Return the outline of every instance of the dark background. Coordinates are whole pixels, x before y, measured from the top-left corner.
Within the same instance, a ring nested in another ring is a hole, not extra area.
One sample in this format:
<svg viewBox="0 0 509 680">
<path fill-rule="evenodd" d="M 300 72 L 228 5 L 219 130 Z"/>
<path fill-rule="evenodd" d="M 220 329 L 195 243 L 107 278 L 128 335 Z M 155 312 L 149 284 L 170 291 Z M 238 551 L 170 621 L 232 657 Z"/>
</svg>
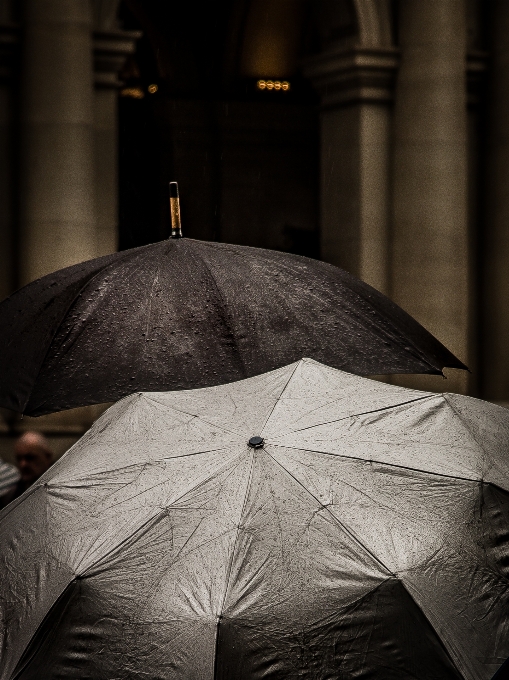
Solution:
<svg viewBox="0 0 509 680">
<path fill-rule="evenodd" d="M 120 248 L 129 248 L 169 236 L 167 189 L 169 180 L 179 181 L 184 234 L 189 237 L 273 248 L 314 257 L 319 257 L 318 208 L 318 95 L 301 73 L 301 61 L 318 42 L 311 3 L 294 1 L 292 13 L 270 10 L 279 29 L 289 34 L 285 53 L 272 57 L 273 67 L 265 76 L 289 80 L 290 91 L 259 91 L 255 71 L 263 68 L 245 30 L 249 20 L 251 27 L 264 19 L 268 8 L 260 7 L 254 11 L 251 2 L 202 3 L 198 12 L 195 3 L 163 3 L 152 0 L 145 2 L 123 2 L 119 17 L 124 28 L 144 31 L 135 54 L 127 61 L 121 77 L 125 84 L 119 102 Z M 142 99 L 128 95 L 133 89 L 144 94 Z M 147 88 L 155 84 L 158 89 L 152 95 Z"/>
</svg>

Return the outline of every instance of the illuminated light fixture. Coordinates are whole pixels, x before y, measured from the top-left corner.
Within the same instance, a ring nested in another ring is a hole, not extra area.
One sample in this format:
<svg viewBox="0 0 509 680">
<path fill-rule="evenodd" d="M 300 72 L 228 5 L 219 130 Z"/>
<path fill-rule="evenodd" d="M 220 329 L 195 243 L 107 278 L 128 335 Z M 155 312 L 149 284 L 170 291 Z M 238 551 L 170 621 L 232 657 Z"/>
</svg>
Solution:
<svg viewBox="0 0 509 680">
<path fill-rule="evenodd" d="M 286 91 L 290 90 L 290 81 L 269 80 L 261 79 L 257 81 L 257 88 L 260 90 L 267 90 Z"/>
<path fill-rule="evenodd" d="M 158 90 L 158 85 L 156 84 L 150 84 L 147 89 L 150 94 L 155 94 Z"/>
<path fill-rule="evenodd" d="M 120 92 L 120 96 L 132 98 L 136 99 L 140 99 L 144 98 L 144 93 L 142 89 L 138 87 L 129 87 L 127 88 L 123 88 Z"/>
</svg>

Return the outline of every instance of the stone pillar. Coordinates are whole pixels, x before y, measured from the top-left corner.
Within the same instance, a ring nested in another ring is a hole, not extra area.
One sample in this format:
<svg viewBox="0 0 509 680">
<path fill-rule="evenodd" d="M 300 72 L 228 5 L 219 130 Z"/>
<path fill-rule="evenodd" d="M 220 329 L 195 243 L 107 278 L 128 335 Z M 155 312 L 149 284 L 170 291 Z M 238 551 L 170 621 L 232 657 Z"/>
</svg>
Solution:
<svg viewBox="0 0 509 680">
<path fill-rule="evenodd" d="M 401 61 L 396 89 L 394 131 L 394 214 L 392 240 L 392 297 L 462 360 L 468 364 L 469 303 L 468 298 L 469 286 L 467 210 L 467 124 L 465 64 L 466 58 L 466 22 L 464 0 L 407 0 L 399 4 Z M 400 382 L 426 388 L 465 392 L 467 388 L 467 372 L 451 371 L 449 380 L 422 377 Z"/>
<path fill-rule="evenodd" d="M 4 0 L 0 4 L 0 301 L 8 296 L 15 288 L 14 190 L 15 185 L 14 176 L 14 152 L 13 145 L 15 122 L 13 110 L 15 76 L 18 65 L 19 28 L 12 23 L 9 10 L 8 3 Z"/>
<path fill-rule="evenodd" d="M 387 293 L 389 274 L 388 263 L 390 183 L 391 107 L 394 80 L 398 62 L 397 50 L 391 47 L 379 48 L 358 47 L 348 50 L 329 50 L 307 63 L 306 74 L 322 94 L 321 129 L 321 254 L 323 259 L 347 270 L 381 291 Z"/>
<path fill-rule="evenodd" d="M 94 214 L 94 170 L 92 32 L 90 0 L 26 0 L 24 7 L 24 26 L 21 119 L 22 146 L 20 176 L 20 233 L 19 256 L 20 283 L 24 283 L 59 268 L 94 257 L 97 252 L 96 228 Z"/>
<path fill-rule="evenodd" d="M 467 130 L 468 142 L 467 149 L 468 157 L 467 161 L 468 171 L 467 188 L 468 206 L 469 258 L 469 339 L 468 366 L 471 372 L 468 378 L 468 394 L 478 398 L 482 384 L 482 365 L 480 361 L 480 327 L 481 323 L 480 306 L 481 275 L 480 258 L 484 207 L 482 198 L 483 170 L 481 161 L 484 151 L 482 129 L 484 122 L 484 99 L 488 54 L 474 47 L 467 52 Z"/>
<path fill-rule="evenodd" d="M 128 55 L 135 51 L 136 42 L 141 36 L 140 32 L 118 30 L 116 16 L 118 0 L 98 2 L 94 3 L 95 14 L 94 49 L 94 66 L 95 78 L 94 111 L 95 189 L 95 203 L 97 227 L 97 255 L 104 255 L 116 251 L 118 244 L 118 120 L 117 111 L 118 89 L 121 85 L 118 75 Z"/>
<path fill-rule="evenodd" d="M 482 315 L 482 369 L 483 382 L 480 394 L 486 399 L 509 402 L 509 170 L 509 4 L 504 0 L 494 0 L 490 6 L 492 12 L 491 23 L 491 87 L 487 125 L 488 148 L 487 152 L 485 216 L 483 233 L 484 239 L 484 293 L 481 305 Z"/>
</svg>

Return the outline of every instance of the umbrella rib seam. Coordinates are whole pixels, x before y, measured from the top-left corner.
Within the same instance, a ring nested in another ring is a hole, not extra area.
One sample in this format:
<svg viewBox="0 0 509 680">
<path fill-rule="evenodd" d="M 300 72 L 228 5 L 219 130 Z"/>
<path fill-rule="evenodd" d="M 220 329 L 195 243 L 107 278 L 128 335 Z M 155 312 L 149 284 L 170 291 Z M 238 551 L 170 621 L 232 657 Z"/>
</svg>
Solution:
<svg viewBox="0 0 509 680">
<path fill-rule="evenodd" d="M 95 431 L 103 426 L 103 420 L 107 418 L 110 411 L 115 408 L 119 408 L 120 412 L 114 414 L 116 419 L 125 416 L 128 409 L 140 399 L 143 393 L 139 392 L 135 392 L 122 398 L 105 411 L 79 439 L 57 460 L 51 465 L 51 471 L 58 470 L 61 466 L 71 455 L 75 449 L 78 450 L 92 438 L 97 435 Z M 111 419 L 99 433 L 100 434 L 111 426 Z"/>
<path fill-rule="evenodd" d="M 487 466 L 489 456 L 482 443 L 477 440 L 468 422 L 463 416 L 450 401 L 448 398 L 448 394 L 444 392 L 444 399 L 447 404 L 452 410 L 467 431 L 470 437 L 473 441 L 475 445 L 479 447 L 482 451 L 484 459 L 485 466 Z M 482 479 L 479 481 L 483 481 Z"/>
<path fill-rule="evenodd" d="M 244 437 L 244 433 L 235 430 L 231 430 L 221 425 L 206 420 L 200 416 L 200 415 L 179 409 L 172 405 L 166 407 L 178 413 L 182 413 L 197 419 L 201 422 L 214 427 L 217 427 L 223 431 L 240 437 Z M 262 432 L 271 416 L 278 403 L 295 373 L 297 369 L 304 360 L 302 359 L 297 362 L 295 367 L 284 386 L 265 422 L 261 429 Z M 147 396 L 147 392 L 142 394 L 146 399 L 158 404 L 166 406 L 166 405 L 154 398 Z"/>
<path fill-rule="evenodd" d="M 404 589 L 408 594 L 412 601 L 422 614 L 425 618 L 429 625 L 433 631 L 438 641 L 442 648 L 445 652 L 453 667 L 457 672 L 461 679 L 465 679 L 465 676 L 460 671 L 450 653 L 443 641 L 443 637 L 438 633 L 435 627 L 432 623 L 424 610 L 421 606 L 416 600 L 401 578 L 399 580 L 401 584 Z"/>
<path fill-rule="evenodd" d="M 251 487 L 253 475 L 254 461 L 254 454 L 251 452 L 251 466 L 249 474 L 249 478 L 247 483 L 241 510 L 239 517 L 239 521 L 236 532 L 235 538 L 232 549 L 230 560 L 229 562 L 225 588 L 220 608 L 218 621 L 223 614 L 224 604 L 225 604 L 229 586 L 235 553 L 240 532 L 240 526 L 244 513 L 248 497 Z"/>
<path fill-rule="evenodd" d="M 150 524 L 160 519 L 167 513 L 168 509 L 173 508 L 174 504 L 182 500 L 188 494 L 195 491 L 208 482 L 214 477 L 222 472 L 240 458 L 240 454 L 237 458 L 226 463 L 213 473 L 195 485 L 188 489 L 180 496 L 175 499 L 169 504 L 145 521 L 131 534 L 118 543 L 98 559 L 96 565 L 92 564 L 80 574 L 80 577 L 87 577 L 90 571 L 98 564 L 105 561 L 106 558 L 110 558 L 127 543 L 128 543 L 143 533 Z"/>
<path fill-rule="evenodd" d="M 289 475 L 306 491 L 308 495 L 312 497 L 321 508 L 325 510 L 333 521 L 356 543 L 374 560 L 384 569 L 386 573 L 395 578 L 397 578 L 397 574 L 387 567 L 380 558 L 361 542 L 359 538 L 352 533 L 348 527 L 341 522 L 330 510 L 327 506 L 322 503 L 304 484 L 283 465 L 268 451 L 264 449 L 271 459 Z"/>
<path fill-rule="evenodd" d="M 27 489 L 22 495 L 8 504 L 4 508 L 0 510 L 0 520 L 4 519 L 13 511 L 17 508 L 20 503 L 26 500 L 40 489 L 44 489 L 46 485 L 43 483 L 36 483 L 40 480 L 37 480 L 34 484 Z"/>
<path fill-rule="evenodd" d="M 160 458 L 148 460 L 144 463 L 132 464 L 121 467 L 104 470 L 100 470 L 96 472 L 91 473 L 86 477 L 64 480 L 57 484 L 48 483 L 48 488 L 76 488 L 77 485 L 72 484 L 73 481 L 77 482 L 97 477 L 100 477 L 106 473 L 120 472 L 147 466 L 153 466 L 165 461 L 179 460 L 180 459 L 208 453 L 213 453 L 221 451 L 227 451 L 235 448 L 235 444 L 227 447 L 221 447 L 217 449 L 212 449 L 174 456 L 168 456 Z"/>
<path fill-rule="evenodd" d="M 334 420 L 323 422 L 296 430 L 292 430 L 289 434 L 296 432 L 301 432 L 318 427 L 358 417 L 375 413 L 386 411 L 417 402 L 436 397 L 438 395 L 425 395 L 427 396 L 417 398 L 383 407 L 369 411 L 351 414 Z M 341 400 L 341 397 L 324 405 L 324 406 L 329 406 Z"/>
<path fill-rule="evenodd" d="M 233 545 L 227 573 L 225 588 L 219 612 L 216 623 L 216 635 L 214 655 L 214 669 L 213 678 L 216 679 L 217 675 L 217 657 L 219 637 L 219 630 L 230 582 L 232 568 L 236 549 L 240 532 L 240 525 L 245 509 L 252 482 L 254 463 L 254 456 L 251 452 L 251 466 L 248 481 L 246 485 L 246 489 L 239 518 L 239 524 L 237 527 L 235 538 Z"/>
<path fill-rule="evenodd" d="M 48 609 L 26 644 L 24 645 L 23 650 L 19 656 L 13 669 L 10 676 L 10 680 L 17 680 L 26 669 L 29 668 L 34 657 L 25 660 L 25 662 L 21 668 L 18 668 L 24 656 L 39 632 L 43 627 L 45 623 L 53 612 L 55 608 L 72 586 L 75 586 L 78 580 L 77 575 L 75 575 L 66 585 L 54 600 Z M 38 650 L 34 650 L 36 655 Z"/>
<path fill-rule="evenodd" d="M 66 317 L 78 298 L 89 284 L 93 282 L 95 278 L 105 271 L 112 263 L 110 262 L 103 265 L 91 275 L 80 288 L 62 315 L 58 325 L 48 345 L 48 347 L 40 364 L 37 370 L 37 373 L 33 381 L 29 396 L 23 408 L 22 414 L 23 413 L 31 398 L 34 386 L 36 383 L 42 368 L 51 348 L 51 344 L 58 333 L 59 330 L 63 321 Z M 128 259 L 128 255 L 124 258 L 118 258 L 121 259 Z M 44 405 L 45 401 L 43 401 L 39 406 Z M 127 255 L 130 251 L 125 251 Z"/>
<path fill-rule="evenodd" d="M 226 301 L 224 297 L 217 281 L 212 271 L 208 262 L 199 253 L 197 247 L 195 254 L 201 261 L 211 280 L 217 292 L 218 296 L 222 303 L 220 316 L 228 333 L 233 340 L 237 349 L 237 355 L 243 374 L 246 378 L 249 377 L 249 373 L 246 369 L 246 366 L 242 358 L 240 350 L 240 346 L 237 340 L 236 335 L 226 316 L 222 310 L 226 311 L 227 307 Z"/>
<path fill-rule="evenodd" d="M 349 456 L 345 454 L 334 453 L 310 449 L 305 449 L 295 446 L 287 446 L 273 442 L 266 442 L 272 446 L 285 449 L 292 448 L 299 451 L 331 456 L 353 460 L 357 460 L 365 463 L 376 464 L 417 472 L 428 475 L 442 477 L 450 479 L 455 479 L 476 484 L 483 481 L 482 479 L 472 478 L 467 478 L 446 473 L 432 472 L 417 468 L 385 462 L 353 456 Z"/>
<path fill-rule="evenodd" d="M 461 362 L 446 348 L 446 352 L 458 363 L 450 365 L 444 362 L 451 360 L 445 358 L 441 361 L 433 357 L 428 357 L 418 346 L 413 337 L 407 334 L 405 338 L 408 353 L 430 369 L 425 374 L 443 375 L 443 367 L 449 367 L 466 369 L 465 365 Z M 376 306 L 373 302 L 373 297 L 377 299 L 384 294 L 363 281 L 357 280 L 350 274 L 343 270 L 349 283 L 353 282 L 361 284 L 359 288 L 349 286 L 345 281 L 341 281 L 341 287 L 347 290 L 356 298 L 352 300 L 352 310 L 356 309 L 356 303 L 360 302 L 376 310 Z M 385 314 L 391 325 L 390 329 L 383 328 L 378 320 L 369 319 L 370 327 L 376 329 L 382 337 L 386 337 L 396 344 L 398 340 L 398 333 L 402 333 L 402 329 L 394 315 L 397 311 L 397 305 L 391 300 L 387 298 L 390 303 L 390 312 Z M 220 245 L 222 250 L 226 250 L 242 257 L 248 257 L 256 261 L 261 255 L 257 252 L 253 255 L 247 250 L 240 252 L 230 244 L 218 244 L 210 242 L 202 243 L 213 250 L 218 250 Z M 425 334 L 435 339 L 428 330 L 421 325 L 417 320 L 411 317 L 417 327 L 414 331 L 425 332 Z M 272 264 L 275 259 L 266 255 L 264 249 L 251 247 L 251 250 L 260 251 Z M 319 263 L 334 271 L 334 267 L 328 263 L 322 262 Z M 294 269 L 289 267 L 285 262 L 277 263 L 281 266 L 285 266 L 294 273 Z M 354 317 L 359 326 L 363 325 L 359 321 L 359 316 L 354 312 Z M 388 376 L 394 372 L 381 373 Z M 297 258 L 301 257 L 293 254 Z"/>
<path fill-rule="evenodd" d="M 156 399 L 147 396 L 147 393 L 143 393 L 144 397 L 149 400 L 161 406 L 161 405 L 178 413 L 185 414 L 197 419 L 203 423 L 222 430 L 224 432 L 238 436 L 242 437 L 243 433 L 234 430 L 230 430 L 216 423 L 210 422 L 202 418 L 200 415 L 179 409 L 172 405 L 167 406 L 161 402 Z M 212 389 L 210 388 L 204 388 L 207 389 Z"/>
<path fill-rule="evenodd" d="M 293 378 L 297 370 L 301 365 L 305 361 L 302 359 L 297 362 L 295 367 L 288 379 L 277 399 L 274 404 L 266 420 L 261 429 L 262 434 L 269 421 L 275 409 L 282 398 L 290 382 Z"/>
</svg>

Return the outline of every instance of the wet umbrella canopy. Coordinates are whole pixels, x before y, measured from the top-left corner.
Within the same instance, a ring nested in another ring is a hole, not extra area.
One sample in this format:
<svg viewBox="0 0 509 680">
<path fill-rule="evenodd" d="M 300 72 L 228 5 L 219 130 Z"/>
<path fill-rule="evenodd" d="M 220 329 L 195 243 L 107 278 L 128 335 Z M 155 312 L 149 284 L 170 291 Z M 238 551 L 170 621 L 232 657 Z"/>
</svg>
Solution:
<svg viewBox="0 0 509 680">
<path fill-rule="evenodd" d="M 191 679 L 309 678 L 313 680 L 363 678 L 489 680 L 509 654 L 508 566 L 509 562 L 509 411 L 468 397 L 414 392 L 343 373 L 307 359 L 273 372 L 228 385 L 184 392 L 135 394 L 114 405 L 73 448 L 24 495 L 0 514 L 1 678 L 76 677 L 100 679 L 166 678 Z"/>
<path fill-rule="evenodd" d="M 337 368 L 361 375 L 396 373 L 440 373 L 444 366 L 464 368 L 463 364 L 403 310 L 375 290 L 341 270 L 325 263 L 279 252 L 232 245 L 175 239 L 93 260 L 56 272 L 25 287 L 0 304 L 0 405 L 32 416 L 94 403 L 114 401 L 137 390 L 145 391 L 205 387 L 237 380 L 262 373 L 308 356 Z"/>
</svg>

